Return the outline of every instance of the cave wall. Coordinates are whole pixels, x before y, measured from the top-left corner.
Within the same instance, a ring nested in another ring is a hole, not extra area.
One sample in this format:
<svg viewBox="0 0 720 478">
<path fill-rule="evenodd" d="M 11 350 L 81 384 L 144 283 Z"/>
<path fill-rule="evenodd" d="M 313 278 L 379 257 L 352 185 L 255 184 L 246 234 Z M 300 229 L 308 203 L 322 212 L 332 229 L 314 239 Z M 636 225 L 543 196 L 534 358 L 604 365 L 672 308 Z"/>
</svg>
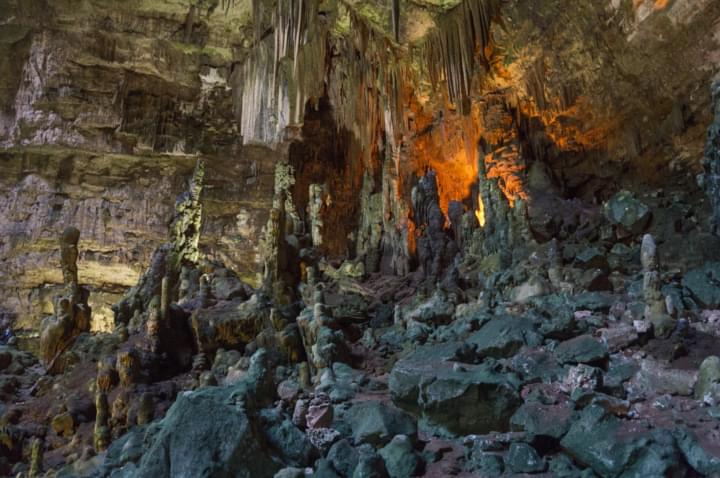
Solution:
<svg viewBox="0 0 720 478">
<path fill-rule="evenodd" d="M 257 240 L 266 221 L 272 199 L 274 166 L 279 153 L 260 146 L 242 146 L 229 82 L 235 62 L 244 55 L 243 44 L 250 12 L 248 3 L 238 2 L 232 11 L 224 12 L 219 2 L 172 0 L 116 2 L 88 1 L 1 0 L 0 5 L 0 232 L 0 314 L 15 319 L 15 328 L 35 329 L 43 315 L 51 313 L 51 300 L 61 282 L 57 236 L 64 227 L 75 224 L 81 231 L 79 271 L 81 283 L 90 288 L 94 330 L 106 330 L 113 326 L 110 307 L 147 267 L 154 250 L 169 239 L 169 227 L 174 216 L 176 199 L 184 192 L 199 159 L 205 164 L 202 200 L 203 218 L 199 247 L 210 259 L 224 262 L 250 283 L 258 284 L 262 267 Z"/>
<path fill-rule="evenodd" d="M 361 259 L 367 270 L 404 275 L 418 268 L 416 244 L 424 229 L 413 209 L 412 195 L 426 171 L 434 170 L 447 235 L 472 255 L 495 255 L 508 241 L 547 240 L 574 234 L 581 217 L 621 187 L 637 189 L 667 185 L 694 189 L 711 116 L 709 85 L 720 69 L 720 5 L 710 0 L 645 0 L 498 2 L 482 60 L 452 67 L 465 77 L 462 101 L 453 102 L 449 71 L 431 83 L 420 45 L 437 30 L 447 32 L 456 2 L 432 8 L 401 1 L 400 45 L 394 44 L 388 31 L 389 9 L 370 3 L 360 8 L 331 1 L 308 2 L 302 18 L 293 18 L 293 9 L 275 10 L 277 2 L 259 2 L 255 13 L 249 1 L 238 1 L 225 11 L 217 0 L 84 1 L 0 0 L 0 141 L 3 190 L 0 199 L 2 241 L 1 310 L 18 317 L 20 326 L 33 328 L 41 314 L 50 312 L 48 299 L 57 282 L 55 230 L 72 222 L 82 230 L 80 275 L 93 290 L 99 328 L 109 327 L 109 304 L 139 276 L 156 247 L 166 241 L 176 199 L 184 190 L 198 160 L 205 162 L 200 249 L 207 258 L 223 262 L 251 284 L 260 284 L 264 265 L 262 243 L 277 196 L 276 165 L 292 164 L 296 212 L 309 230 L 309 185 L 324 185 L 323 228 L 325 254 Z M 275 39 L 284 40 L 282 52 L 272 51 Z M 480 204 L 489 224 L 478 224 Z"/>
</svg>

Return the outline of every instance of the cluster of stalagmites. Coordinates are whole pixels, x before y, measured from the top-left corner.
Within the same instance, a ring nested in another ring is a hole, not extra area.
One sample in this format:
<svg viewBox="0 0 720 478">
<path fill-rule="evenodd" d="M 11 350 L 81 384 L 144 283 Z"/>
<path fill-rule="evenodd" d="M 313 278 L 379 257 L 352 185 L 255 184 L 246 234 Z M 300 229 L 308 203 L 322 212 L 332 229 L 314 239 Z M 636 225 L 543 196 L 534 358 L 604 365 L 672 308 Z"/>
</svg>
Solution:
<svg viewBox="0 0 720 478">
<path fill-rule="evenodd" d="M 78 243 L 80 236 L 80 231 L 74 227 L 68 227 L 63 232 L 60 238 L 60 256 L 64 287 L 62 293 L 54 298 L 53 302 L 54 314 L 43 323 L 40 341 L 40 357 L 48 371 L 53 372 L 62 371 L 64 365 L 60 357 L 68 348 L 79 334 L 89 331 L 91 310 L 87 303 L 88 297 L 88 291 L 80 287 L 78 280 Z"/>
<path fill-rule="evenodd" d="M 402 279 L 365 275 L 361 262 L 330 263 L 319 254 L 307 254 L 296 301 L 279 301 L 272 281 L 255 291 L 218 263 L 177 262 L 171 246 L 160 248 L 140 281 L 116 306 L 117 330 L 112 334 L 92 337 L 68 327 L 72 334 L 43 334 L 42 347 L 63 352 L 42 363 L 57 375 L 41 377 L 27 392 L 39 400 L 66 386 L 68 394 L 47 412 L 51 429 L 34 435 L 23 420 L 29 411 L 6 418 L 5 437 L 17 433 L 15 458 L 28 463 L 15 468 L 35 477 L 59 463 L 65 476 L 252 476 L 407 477 L 427 474 L 488 476 L 545 473 L 555 476 L 679 476 L 684 473 L 719 474 L 720 460 L 707 444 L 717 435 L 713 422 L 720 414 L 720 359 L 711 355 L 720 304 L 719 265 L 711 262 L 680 277 L 664 273 L 655 237 L 647 233 L 651 208 L 626 191 L 609 199 L 591 227 L 606 243 L 578 239 L 516 246 L 515 254 L 494 247 L 488 235 L 483 253 L 470 258 L 472 237 L 461 261 L 457 239 L 444 230 L 433 175 L 427 176 L 413 192 L 415 220 L 423 226 L 417 237 L 418 272 Z M 67 269 L 65 294 L 73 305 L 85 303 L 71 295 L 77 286 L 77 232 L 63 234 L 63 270 Z M 56 314 L 45 326 L 48 330 L 60 323 Z M 52 345 L 47 337 L 58 337 L 64 343 Z"/>
</svg>

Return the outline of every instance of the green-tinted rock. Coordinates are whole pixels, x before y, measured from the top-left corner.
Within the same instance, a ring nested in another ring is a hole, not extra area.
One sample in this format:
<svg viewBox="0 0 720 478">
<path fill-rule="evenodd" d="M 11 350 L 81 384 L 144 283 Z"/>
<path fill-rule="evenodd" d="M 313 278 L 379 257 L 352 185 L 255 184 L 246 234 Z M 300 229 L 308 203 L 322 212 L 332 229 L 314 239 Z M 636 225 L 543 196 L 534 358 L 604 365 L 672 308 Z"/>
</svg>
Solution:
<svg viewBox="0 0 720 478">
<path fill-rule="evenodd" d="M 720 475 L 720 457 L 712 455 L 705 450 L 699 442 L 697 438 L 690 430 L 683 428 L 679 428 L 673 431 L 674 437 L 688 464 L 696 471 L 704 476 L 716 476 Z"/>
<path fill-rule="evenodd" d="M 382 457 L 375 452 L 372 447 L 366 444 L 359 448 L 359 459 L 358 464 L 353 473 L 352 478 L 387 478 L 388 476 Z"/>
<path fill-rule="evenodd" d="M 720 357 L 714 356 L 709 356 L 703 360 L 700 366 L 697 381 L 694 390 L 695 399 L 701 400 L 708 396 L 715 400 L 720 399 Z"/>
<path fill-rule="evenodd" d="M 505 469 L 504 462 L 502 456 L 474 449 L 470 454 L 466 461 L 466 470 L 480 476 L 494 477 L 502 475 Z"/>
<path fill-rule="evenodd" d="M 698 268 L 690 271 L 686 273 L 682 280 L 682 284 L 690 293 L 700 306 L 708 308 L 712 308 L 720 306 L 720 262 L 709 262 Z"/>
<path fill-rule="evenodd" d="M 329 461 L 325 459 L 319 459 L 315 464 L 315 470 L 313 474 L 313 478 L 340 478 L 346 476 L 352 476 L 350 475 L 344 475 L 338 474 Z"/>
<path fill-rule="evenodd" d="M 301 467 L 310 465 L 314 454 L 315 450 L 307 435 L 298 428 L 287 418 L 283 419 L 275 409 L 262 410 L 260 415 L 263 423 L 262 429 L 268 444 L 278 451 L 282 458 L 284 463 L 291 466 Z"/>
<path fill-rule="evenodd" d="M 358 451 L 353 447 L 346 438 L 335 443 L 330 449 L 326 458 L 331 462 L 334 469 L 344 476 L 352 476 L 354 470 L 358 463 L 359 457 Z"/>
<path fill-rule="evenodd" d="M 417 427 L 415 419 L 407 413 L 401 410 L 377 401 L 369 401 L 356 404 L 347 412 L 346 419 L 352 428 L 354 443 L 368 443 L 377 446 L 382 446 L 390 442 L 395 435 L 402 434 L 409 436 L 414 440 L 417 436 Z"/>
<path fill-rule="evenodd" d="M 507 430 L 510 417 L 521 404 L 519 393 L 520 380 L 515 373 L 498 370 L 495 364 L 489 362 L 478 365 L 459 363 L 453 360 L 463 348 L 461 343 L 422 347 L 395 364 L 390 376 L 389 385 L 394 402 L 400 406 L 419 411 L 431 422 L 455 433 L 461 434 L 484 433 Z"/>
<path fill-rule="evenodd" d="M 467 343 L 475 347 L 478 357 L 482 358 L 487 357 L 508 357 L 515 354 L 523 345 L 538 346 L 542 341 L 542 337 L 536 330 L 531 320 L 507 316 L 496 318 L 490 321 L 467 339 Z"/>
<path fill-rule="evenodd" d="M 546 436 L 559 440 L 567 431 L 570 425 L 572 414 L 572 410 L 563 404 L 555 405 L 547 405 L 536 402 L 526 402 L 521 406 L 511 418 L 510 423 L 513 430 L 519 431 L 523 431 L 535 436 Z"/>
<path fill-rule="evenodd" d="M 493 363 L 485 363 L 478 365 L 459 363 L 453 360 L 463 348 L 461 343 L 422 347 L 396 363 L 390 375 L 390 391 L 394 401 L 401 406 L 420 411 L 431 422 L 457 434 L 484 433 L 507 430 L 510 417 L 521 404 L 519 394 L 520 380 L 513 372 L 498 370 Z"/>
<path fill-rule="evenodd" d="M 526 349 L 514 356 L 511 360 L 512 369 L 518 373 L 525 382 L 543 382 L 547 383 L 560 380 L 567 373 L 557 362 L 551 353 L 544 350 L 530 349 Z"/>
<path fill-rule="evenodd" d="M 558 454 L 550 460 L 548 471 L 553 478 L 593 478 L 597 476 L 589 469 L 582 471 L 577 467 L 569 457 L 563 454 Z"/>
<path fill-rule="evenodd" d="M 635 198 L 630 192 L 624 190 L 617 193 L 603 205 L 603 212 L 611 224 L 621 226 L 623 230 L 632 235 L 639 234 L 644 231 L 651 218 L 651 213 L 649 208 L 644 204 Z"/>
<path fill-rule="evenodd" d="M 608 351 L 604 344 L 589 335 L 582 335 L 559 344 L 554 351 L 555 356 L 560 363 L 567 364 L 575 364 L 579 363 L 594 364 L 604 361 L 608 356 Z"/>
<path fill-rule="evenodd" d="M 136 478 L 151 478 L 169 476 L 182 478 L 207 477 L 248 477 L 272 475 L 280 468 L 262 445 L 264 441 L 258 430 L 256 407 L 269 405 L 273 399 L 274 387 L 269 373 L 265 349 L 261 349 L 252 357 L 250 367 L 244 379 L 230 387 L 211 387 L 192 392 L 180 394 L 163 419 L 152 428 L 154 432 L 146 441 L 146 447 L 137 470 L 132 476 Z"/>
<path fill-rule="evenodd" d="M 422 469 L 422 461 L 413 447 L 411 440 L 405 435 L 396 435 L 388 444 L 379 451 L 380 456 L 383 458 L 387 472 L 391 478 L 405 478 L 415 476 Z"/>
<path fill-rule="evenodd" d="M 683 469 L 682 459 L 670 433 L 659 429 L 644 433 L 631 433 L 622 429 L 623 425 L 619 419 L 609 414 L 600 406 L 590 405 L 582 411 L 578 420 L 574 422 L 560 444 L 564 451 L 580 464 L 591 467 L 597 474 L 604 478 L 615 477 L 634 478 L 671 476 L 675 473 L 680 473 Z"/>
<path fill-rule="evenodd" d="M 609 270 L 608 260 L 603 252 L 597 248 L 593 247 L 589 247 L 578 253 L 575 257 L 575 264 L 580 268 L 585 270 L 592 269 L 600 269 L 606 272 Z"/>
<path fill-rule="evenodd" d="M 510 449 L 505 461 L 507 467 L 512 471 L 516 473 L 538 473 L 544 471 L 547 465 L 545 461 L 537 452 L 534 448 L 527 444 L 523 443 L 512 443 Z"/>
</svg>

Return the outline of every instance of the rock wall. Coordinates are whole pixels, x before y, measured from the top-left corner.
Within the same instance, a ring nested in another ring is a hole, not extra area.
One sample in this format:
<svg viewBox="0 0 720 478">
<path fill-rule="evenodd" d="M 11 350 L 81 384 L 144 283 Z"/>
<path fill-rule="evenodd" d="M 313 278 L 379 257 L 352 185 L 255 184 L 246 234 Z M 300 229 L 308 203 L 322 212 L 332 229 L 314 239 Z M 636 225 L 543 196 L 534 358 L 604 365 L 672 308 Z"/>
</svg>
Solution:
<svg viewBox="0 0 720 478">
<path fill-rule="evenodd" d="M 391 35 L 390 9 L 369 4 L 360 9 L 352 2 L 309 2 L 299 15 L 284 2 L 234 2 L 229 6 L 217 0 L 87 1 L 0 0 L 0 142 L 5 174 L 2 258 L 8 265 L 2 276 L 3 310 L 29 329 L 47 311 L 53 284 L 54 228 L 73 222 L 82 230 L 80 274 L 94 290 L 97 330 L 109 327 L 109 304 L 146 269 L 153 250 L 166 239 L 176 199 L 183 191 L 198 158 L 206 164 L 199 248 L 207 258 L 223 262 L 250 283 L 259 284 L 262 270 L 261 241 L 273 200 L 275 164 L 287 161 L 294 166 L 295 213 L 309 232 L 314 227 L 324 239 L 323 253 L 362 259 L 367 270 L 404 275 L 419 268 L 416 246 L 428 224 L 417 224 L 411 193 L 428 170 L 436 173 L 438 204 L 446 220 L 441 228 L 456 245 L 482 257 L 495 254 L 508 241 L 519 243 L 575 233 L 580 218 L 619 189 L 675 183 L 693 184 L 710 119 L 708 84 L 719 68 L 720 7 L 714 2 L 616 0 L 568 4 L 555 0 L 532 6 L 522 1 L 449 3 L 439 6 L 401 5 L 399 26 Z M 482 32 L 459 29 L 458 50 L 443 50 L 435 40 L 453 31 L 458 11 L 470 5 Z M 467 41 L 484 46 L 483 54 L 469 63 L 463 59 Z M 310 215 L 311 184 L 317 204 Z M 23 219 L 30 204 L 39 212 Z M 472 218 L 486 215 L 484 228 Z"/>
<path fill-rule="evenodd" d="M 14 319 L 16 328 L 36 329 L 42 316 L 51 313 L 51 300 L 62 281 L 58 274 L 58 231 L 71 224 L 81 229 L 79 271 L 81 283 L 90 287 L 94 330 L 107 330 L 113 326 L 110 307 L 147 267 L 154 249 L 167 241 L 177 199 L 185 189 L 198 159 L 205 161 L 200 249 L 211 259 L 222 261 L 256 285 L 262 268 L 257 243 L 272 200 L 272 177 L 278 153 L 259 146 L 241 147 L 231 89 L 228 85 L 234 63 L 244 56 L 243 44 L 250 15 L 249 5 L 239 2 L 227 13 L 217 1 L 147 1 L 117 2 L 27 1 L 3 0 L 0 4 L 0 198 L 0 261 L 0 313 Z"/>
</svg>

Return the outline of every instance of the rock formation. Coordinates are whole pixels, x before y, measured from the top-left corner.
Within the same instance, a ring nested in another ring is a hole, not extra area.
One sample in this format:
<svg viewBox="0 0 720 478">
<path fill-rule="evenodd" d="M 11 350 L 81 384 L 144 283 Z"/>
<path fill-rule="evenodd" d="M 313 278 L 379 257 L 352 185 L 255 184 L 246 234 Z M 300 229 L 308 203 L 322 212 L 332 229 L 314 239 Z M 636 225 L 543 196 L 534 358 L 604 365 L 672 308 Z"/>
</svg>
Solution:
<svg viewBox="0 0 720 478">
<path fill-rule="evenodd" d="M 61 264 L 64 286 L 63 294 L 54 298 L 54 314 L 43 322 L 40 338 L 40 355 L 43 362 L 49 372 L 54 373 L 61 372 L 64 367 L 60 356 L 67 350 L 78 335 L 89 330 L 91 311 L 87 303 L 88 291 L 80 287 L 78 280 L 78 243 L 81 231 L 74 227 L 68 227 L 63 232 L 60 238 L 60 246 Z"/>
<path fill-rule="evenodd" d="M 128 0 L 124 2 L 53 0 L 0 0 L 0 469 L 1 476 L 94 477 L 247 476 L 264 477 L 558 476 L 563 477 L 717 476 L 720 472 L 717 420 L 720 416 L 720 235 L 720 93 L 720 2 L 709 0 L 545 0 L 538 2 L 475 0 L 370 2 L 362 0 Z"/>
</svg>

